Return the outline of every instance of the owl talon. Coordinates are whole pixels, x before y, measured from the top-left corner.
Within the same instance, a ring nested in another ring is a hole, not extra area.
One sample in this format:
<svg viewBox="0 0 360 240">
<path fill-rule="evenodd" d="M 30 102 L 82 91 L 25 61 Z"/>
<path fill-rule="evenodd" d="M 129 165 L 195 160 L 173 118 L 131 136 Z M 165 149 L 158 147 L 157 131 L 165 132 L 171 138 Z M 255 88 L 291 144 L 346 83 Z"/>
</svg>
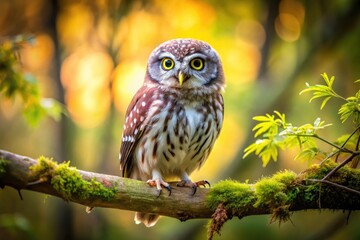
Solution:
<svg viewBox="0 0 360 240">
<path fill-rule="evenodd" d="M 192 196 L 195 195 L 196 191 L 197 191 L 197 187 L 198 187 L 195 183 L 192 187 L 192 195 L 191 193 Z"/>
<path fill-rule="evenodd" d="M 163 189 L 157 189 L 157 197 L 155 198 L 159 198 L 161 194 L 162 190 Z"/>
<path fill-rule="evenodd" d="M 202 186 L 206 187 L 207 184 L 210 189 L 211 187 L 210 181 L 209 183 L 207 180 L 206 180 L 203 180 L 196 182 L 197 187 L 198 186 Z"/>
<path fill-rule="evenodd" d="M 151 179 L 147 181 L 147 184 L 152 187 L 156 187 L 157 189 L 158 195 L 157 193 L 157 198 L 161 195 L 162 189 L 162 187 L 164 187 L 169 191 L 169 195 L 167 196 L 170 196 L 172 192 L 172 190 L 169 184 L 161 179 Z"/>
<path fill-rule="evenodd" d="M 165 187 L 169 192 L 169 195 L 167 196 L 170 196 L 172 192 L 172 187 L 171 189 L 170 185 L 169 185 Z"/>
<path fill-rule="evenodd" d="M 210 188 L 211 187 L 210 183 L 206 180 L 199 181 L 197 182 L 193 182 L 189 180 L 183 180 L 178 183 L 177 184 L 178 187 L 189 187 L 193 189 L 191 190 L 193 190 L 191 195 L 194 195 L 196 192 L 198 187 L 202 186 L 206 187 L 207 184 Z"/>
</svg>

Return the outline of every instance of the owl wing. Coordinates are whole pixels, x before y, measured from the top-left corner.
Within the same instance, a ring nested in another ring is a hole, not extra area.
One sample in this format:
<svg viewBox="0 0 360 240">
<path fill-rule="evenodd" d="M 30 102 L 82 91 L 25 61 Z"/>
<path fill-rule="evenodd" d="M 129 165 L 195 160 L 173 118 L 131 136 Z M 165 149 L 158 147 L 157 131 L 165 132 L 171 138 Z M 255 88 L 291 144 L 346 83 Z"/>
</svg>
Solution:
<svg viewBox="0 0 360 240">
<path fill-rule="evenodd" d="M 122 172 L 122 177 L 129 177 L 132 171 L 134 160 L 133 155 L 137 145 L 140 141 L 146 127 L 146 125 L 149 107 L 150 107 L 153 100 L 153 94 L 155 90 L 154 88 L 148 88 L 143 85 L 137 92 L 133 98 L 127 109 L 123 135 L 120 149 L 120 153 L 119 157 L 120 161 L 120 169 Z"/>
</svg>

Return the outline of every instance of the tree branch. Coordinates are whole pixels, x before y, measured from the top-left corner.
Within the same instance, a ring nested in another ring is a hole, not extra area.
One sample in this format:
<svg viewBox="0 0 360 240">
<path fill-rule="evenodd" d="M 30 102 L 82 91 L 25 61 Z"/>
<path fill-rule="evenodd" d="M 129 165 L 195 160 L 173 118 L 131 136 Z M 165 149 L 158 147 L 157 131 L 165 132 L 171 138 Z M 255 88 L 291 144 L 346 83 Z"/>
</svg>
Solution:
<svg viewBox="0 0 360 240">
<path fill-rule="evenodd" d="M 158 198 L 156 189 L 148 186 L 145 182 L 114 176 L 78 170 L 67 163 L 58 164 L 48 159 L 42 157 L 37 160 L 5 151 L 0 150 L 0 187 L 9 186 L 19 190 L 24 189 L 43 193 L 63 198 L 64 200 L 92 207 L 114 208 L 142 212 L 149 212 L 176 218 L 182 221 L 194 218 L 211 218 L 216 219 L 216 208 L 227 209 L 227 219 L 236 216 L 241 218 L 249 215 L 272 214 L 274 218 L 282 221 L 286 220 L 289 212 L 302 210 L 323 208 L 347 210 L 360 210 L 360 197 L 357 193 L 360 189 L 360 170 L 351 169 L 346 166 L 340 169 L 328 180 L 335 184 L 323 183 L 313 179 L 320 179 L 338 165 L 333 162 L 321 165 L 315 165 L 298 175 L 288 171 L 278 173 L 270 178 L 265 178 L 254 184 L 239 183 L 231 180 L 226 180 L 214 185 L 211 189 L 204 188 L 198 189 L 195 195 L 191 195 L 192 189 L 176 187 L 175 183 L 171 184 L 173 190 L 170 196 L 165 190 Z"/>
<path fill-rule="evenodd" d="M 52 183 L 51 176 L 45 176 L 49 173 L 45 172 L 41 174 L 35 173 L 31 169 L 40 162 L 31 158 L 0 150 L 0 157 L 4 171 L 0 171 L 0 186 L 9 186 L 19 190 L 24 189 L 43 193 L 63 198 L 66 200 L 91 207 L 115 208 L 133 211 L 151 212 L 183 220 L 191 218 L 210 218 L 212 213 L 204 201 L 205 196 L 208 192 L 208 189 L 199 189 L 194 196 L 191 196 L 191 189 L 183 188 L 177 188 L 172 184 L 173 190 L 170 197 L 165 191 L 157 198 L 157 192 L 155 188 L 151 188 L 144 182 L 131 179 L 79 170 L 72 168 L 68 169 L 77 171 L 85 181 L 91 183 L 94 179 L 110 191 L 114 190 L 115 195 L 110 198 L 103 195 L 106 191 L 100 193 L 92 192 L 91 189 L 83 189 L 83 192 L 75 192 L 68 199 L 60 189 L 56 189 Z M 86 198 L 82 197 L 87 190 Z"/>
</svg>

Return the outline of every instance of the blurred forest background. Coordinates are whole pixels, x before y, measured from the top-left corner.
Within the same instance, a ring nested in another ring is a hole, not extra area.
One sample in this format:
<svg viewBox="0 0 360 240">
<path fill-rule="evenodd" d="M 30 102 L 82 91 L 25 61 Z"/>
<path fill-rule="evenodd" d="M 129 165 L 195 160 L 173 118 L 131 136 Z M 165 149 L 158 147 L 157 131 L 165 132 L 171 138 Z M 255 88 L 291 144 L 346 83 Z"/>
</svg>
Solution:
<svg viewBox="0 0 360 240">
<path fill-rule="evenodd" d="M 192 179 L 207 179 L 212 183 L 229 178 L 251 182 L 282 169 L 290 169 L 296 172 L 304 170 L 310 163 L 293 160 L 296 150 L 282 152 L 277 163 L 272 162 L 264 169 L 260 159 L 254 156 L 242 159 L 244 148 L 254 140 L 251 130 L 254 125 L 253 117 L 277 110 L 286 113 L 288 121 L 298 125 L 313 121 L 318 117 L 334 126 L 320 133 L 332 141 L 348 130 L 345 125 L 341 125 L 337 112 L 340 103 L 334 101 L 321 111 L 317 102 L 309 104 L 310 95 L 298 94 L 305 87 L 305 83 L 323 83 L 320 74 L 324 72 L 336 76 L 335 89 L 345 97 L 355 93 L 353 82 L 360 78 L 360 1 L 354 0 L 304 1 L 298 0 L 217 1 L 213 0 L 152 1 L 100 0 L 0 0 L 0 39 L 20 34 L 34 34 L 34 42 L 24 45 L 20 52 L 23 71 L 32 74 L 40 84 L 42 97 L 54 98 L 65 104 L 69 114 L 58 121 L 45 117 L 37 127 L 29 127 L 23 117 L 21 100 L 17 98 L 9 100 L 0 95 L 0 148 L 6 150 L 36 158 L 42 155 L 52 157 L 57 161 L 71 160 L 71 165 L 84 170 L 116 175 L 120 175 L 118 157 L 123 122 L 126 108 L 136 90 L 141 86 L 145 72 L 147 58 L 154 47 L 165 40 L 182 37 L 191 37 L 209 42 L 218 52 L 222 58 L 227 82 L 225 96 L 225 121 L 221 135 L 204 167 L 192 175 Z M 182 223 L 175 219 L 163 217 L 154 228 L 147 228 L 133 223 L 133 212 L 110 209 L 95 209 L 88 215 L 84 206 L 69 203 L 57 198 L 27 191 L 21 192 L 25 200 L 20 200 L 17 190 L 6 188 L 0 191 L 0 239 L 9 239 L 205 239 L 207 220 L 192 220 Z M 359 213 L 352 213 L 347 224 L 348 213 L 323 211 L 294 212 L 291 222 L 269 224 L 270 216 L 253 216 L 227 222 L 223 228 L 221 239 L 360 239 Z"/>
</svg>

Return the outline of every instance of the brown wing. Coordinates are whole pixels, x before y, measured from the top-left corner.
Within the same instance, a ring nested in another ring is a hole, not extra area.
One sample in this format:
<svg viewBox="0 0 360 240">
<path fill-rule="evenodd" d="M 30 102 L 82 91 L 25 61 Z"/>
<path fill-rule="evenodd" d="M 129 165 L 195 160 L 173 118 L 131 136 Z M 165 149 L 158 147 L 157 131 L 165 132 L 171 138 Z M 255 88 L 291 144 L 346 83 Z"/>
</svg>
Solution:
<svg viewBox="0 0 360 240">
<path fill-rule="evenodd" d="M 124 125 L 124 129 L 120 151 L 119 160 L 120 158 L 120 168 L 123 177 L 129 177 L 133 167 L 134 162 L 133 157 L 134 151 L 143 133 L 145 128 L 145 124 L 143 124 L 147 122 L 148 111 L 154 98 L 153 94 L 156 89 L 143 86 L 137 92 L 129 105 L 126 113 L 126 117 Z"/>
</svg>

